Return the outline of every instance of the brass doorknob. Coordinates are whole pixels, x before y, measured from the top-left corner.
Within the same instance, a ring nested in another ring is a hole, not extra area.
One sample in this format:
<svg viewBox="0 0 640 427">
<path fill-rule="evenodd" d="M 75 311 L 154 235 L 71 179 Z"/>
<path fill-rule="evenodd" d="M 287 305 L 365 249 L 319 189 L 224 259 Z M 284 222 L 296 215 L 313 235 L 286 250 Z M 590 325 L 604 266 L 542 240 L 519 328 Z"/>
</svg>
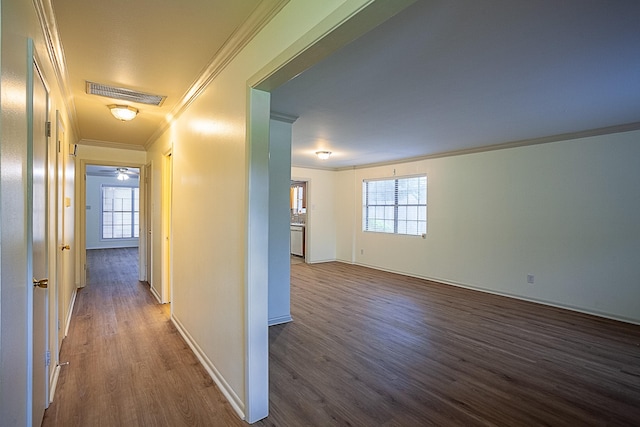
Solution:
<svg viewBox="0 0 640 427">
<path fill-rule="evenodd" d="M 34 278 L 33 281 L 34 287 L 47 288 L 48 286 L 48 280 L 47 278 L 41 279 L 39 280 Z"/>
<path fill-rule="evenodd" d="M 70 248 L 71 250 L 70 245 L 66 244 L 68 245 L 64 245 L 61 247 L 62 251 L 66 250 L 70 250 Z"/>
</svg>

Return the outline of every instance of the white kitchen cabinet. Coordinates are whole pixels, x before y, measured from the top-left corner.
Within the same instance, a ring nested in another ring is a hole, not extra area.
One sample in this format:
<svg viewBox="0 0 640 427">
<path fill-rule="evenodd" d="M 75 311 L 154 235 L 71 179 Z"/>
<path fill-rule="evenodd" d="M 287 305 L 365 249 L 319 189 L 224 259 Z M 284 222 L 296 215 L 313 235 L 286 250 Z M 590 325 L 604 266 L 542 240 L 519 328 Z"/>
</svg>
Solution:
<svg viewBox="0 0 640 427">
<path fill-rule="evenodd" d="M 304 231 L 305 227 L 300 225 L 290 225 L 290 233 L 291 235 L 290 240 L 291 250 L 291 254 L 300 256 L 304 256 Z"/>
</svg>

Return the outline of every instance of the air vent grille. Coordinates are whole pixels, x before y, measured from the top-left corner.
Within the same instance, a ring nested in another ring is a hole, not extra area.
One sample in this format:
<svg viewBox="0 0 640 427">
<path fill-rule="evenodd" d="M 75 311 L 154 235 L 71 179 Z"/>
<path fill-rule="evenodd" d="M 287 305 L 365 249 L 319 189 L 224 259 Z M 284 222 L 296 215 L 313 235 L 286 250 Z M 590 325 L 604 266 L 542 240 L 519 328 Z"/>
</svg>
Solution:
<svg viewBox="0 0 640 427">
<path fill-rule="evenodd" d="M 97 83 L 86 81 L 86 92 L 89 94 L 97 95 L 111 98 L 150 105 L 161 106 L 167 96 L 164 96 L 149 94 L 139 92 L 128 89 L 109 86 Z"/>
</svg>

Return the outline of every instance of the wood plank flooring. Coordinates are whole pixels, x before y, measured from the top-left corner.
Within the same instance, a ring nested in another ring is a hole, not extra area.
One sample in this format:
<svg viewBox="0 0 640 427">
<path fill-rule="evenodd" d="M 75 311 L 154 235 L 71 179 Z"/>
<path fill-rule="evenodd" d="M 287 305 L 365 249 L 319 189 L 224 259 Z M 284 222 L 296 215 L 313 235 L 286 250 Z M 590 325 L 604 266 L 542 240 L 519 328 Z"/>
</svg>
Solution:
<svg viewBox="0 0 640 427">
<path fill-rule="evenodd" d="M 78 292 L 69 333 L 62 346 L 61 361 L 70 363 L 62 367 L 54 403 L 46 410 L 42 426 L 54 426 L 241 426 L 246 424 L 238 418 L 190 349 L 169 320 L 168 306 L 159 305 L 148 290 L 148 286 L 137 280 L 137 249 L 88 250 L 87 258 L 89 270 L 88 286 Z"/>
<path fill-rule="evenodd" d="M 270 328 L 270 357 L 271 415 L 261 425 L 278 426 L 324 426 L 328 425 L 371 426 L 488 426 L 533 426 L 640 425 L 640 327 L 540 305 L 340 263 L 292 265 L 292 315 L 295 322 Z"/>
<path fill-rule="evenodd" d="M 270 416 L 255 426 L 586 426 L 593 425 L 640 426 L 640 327 L 572 312 L 340 263 L 292 265 L 292 323 L 270 327 Z M 168 319 L 167 307 L 158 305 L 147 290 L 127 268 L 136 254 L 121 253 L 114 259 L 98 251 L 90 257 L 90 285 L 79 292 L 70 331 L 62 350 L 62 360 L 71 362 L 62 370 L 55 402 L 46 412 L 43 426 L 224 426 L 247 425 L 239 420 Z"/>
</svg>

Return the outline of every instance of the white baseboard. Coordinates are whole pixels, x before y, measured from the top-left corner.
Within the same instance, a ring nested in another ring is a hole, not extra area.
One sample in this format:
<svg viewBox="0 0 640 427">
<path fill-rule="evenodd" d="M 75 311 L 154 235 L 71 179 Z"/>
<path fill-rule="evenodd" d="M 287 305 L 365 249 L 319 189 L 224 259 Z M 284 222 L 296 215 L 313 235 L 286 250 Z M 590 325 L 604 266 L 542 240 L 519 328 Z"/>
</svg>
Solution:
<svg viewBox="0 0 640 427">
<path fill-rule="evenodd" d="M 77 288 L 74 288 L 71 298 L 68 311 L 66 316 L 65 325 L 64 337 L 63 338 L 67 336 L 69 331 L 70 324 L 75 303 L 77 295 Z"/>
<path fill-rule="evenodd" d="M 496 291 L 463 283 L 455 282 L 444 279 L 411 274 L 361 263 L 338 260 L 338 262 L 342 262 L 348 264 L 356 265 L 373 269 L 421 279 L 457 287 L 511 298 L 576 312 L 594 316 L 632 324 L 640 325 L 640 321 L 636 319 L 626 317 L 584 308 L 564 304 L 550 301 L 523 296 L 506 292 Z"/>
<path fill-rule="evenodd" d="M 154 297 L 155 297 L 158 302 L 158 303 L 163 304 L 162 300 L 160 296 L 155 289 L 150 283 L 149 286 L 150 291 Z"/>
<path fill-rule="evenodd" d="M 292 322 L 293 320 L 290 314 L 288 315 L 280 316 L 269 319 L 268 320 L 268 326 L 272 326 L 285 323 Z"/>
<path fill-rule="evenodd" d="M 176 317 L 172 314 L 171 319 L 178 331 L 192 350 L 200 362 L 216 384 L 238 415 L 242 420 L 246 420 L 245 409 L 245 405 L 239 397 L 234 391 L 204 352 L 193 339 L 184 327 Z"/>
<path fill-rule="evenodd" d="M 49 403 L 52 403 L 54 401 L 54 397 L 61 368 L 60 365 L 56 365 L 54 369 L 53 374 L 50 379 L 49 394 Z"/>
</svg>

